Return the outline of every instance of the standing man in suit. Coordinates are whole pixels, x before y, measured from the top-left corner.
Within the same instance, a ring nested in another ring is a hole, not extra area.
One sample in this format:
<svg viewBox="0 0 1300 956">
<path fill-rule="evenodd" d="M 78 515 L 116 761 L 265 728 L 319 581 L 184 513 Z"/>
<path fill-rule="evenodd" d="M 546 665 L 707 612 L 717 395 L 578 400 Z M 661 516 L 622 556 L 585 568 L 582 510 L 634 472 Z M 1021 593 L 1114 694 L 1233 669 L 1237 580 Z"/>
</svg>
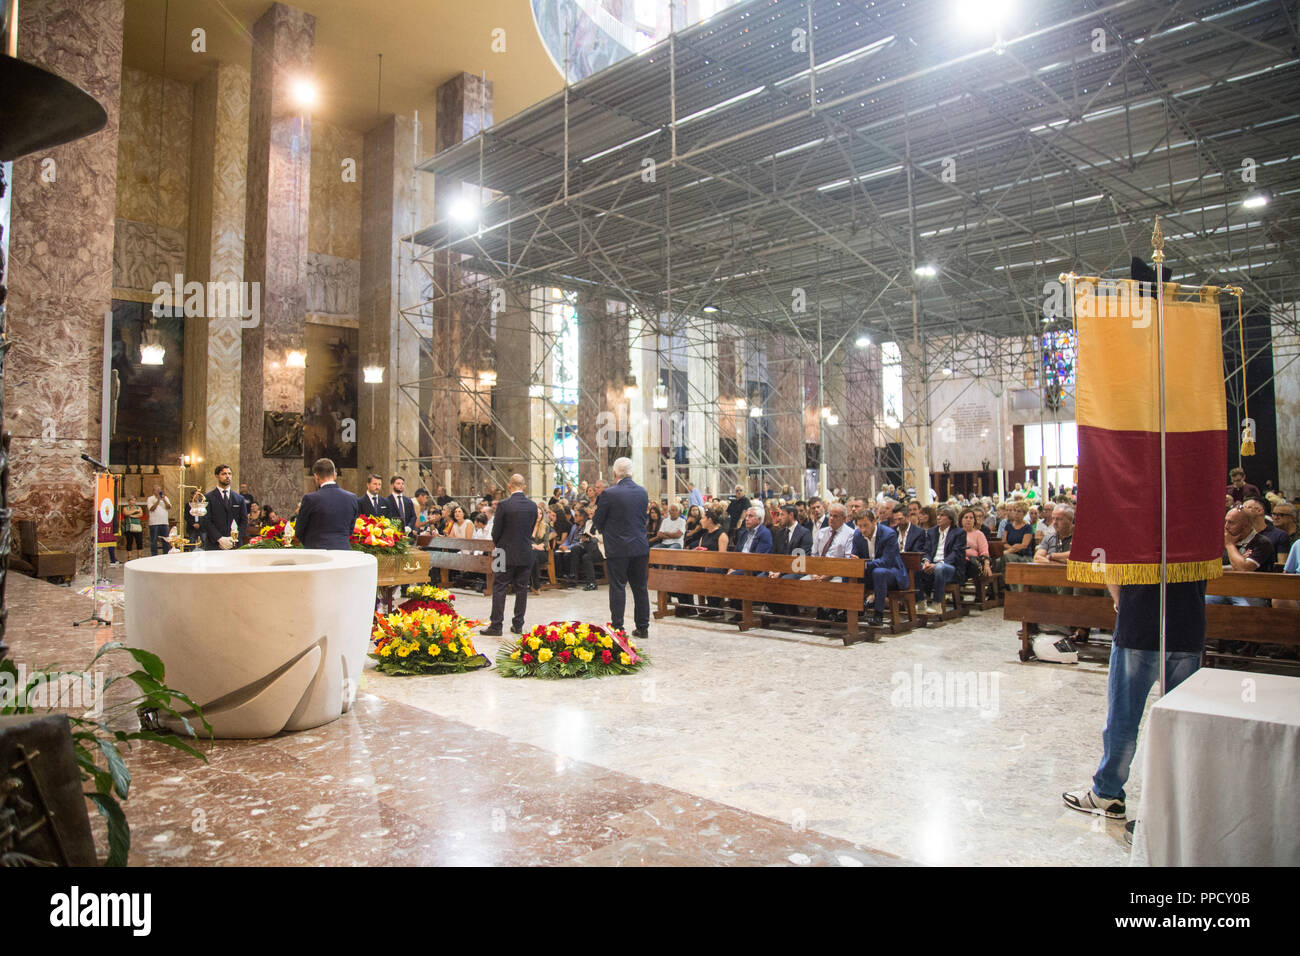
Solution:
<svg viewBox="0 0 1300 956">
<path fill-rule="evenodd" d="M 735 538 L 741 529 L 744 515 L 752 505 L 751 501 L 746 494 L 743 486 L 737 485 L 735 489 L 735 494 L 727 508 L 728 526 L 727 530 L 730 537 Z"/>
<path fill-rule="evenodd" d="M 314 463 L 313 474 L 318 490 L 304 495 L 299 506 L 295 529 L 295 535 L 307 549 L 349 550 L 351 533 L 359 512 L 359 499 L 354 494 L 339 487 L 336 481 L 336 469 L 332 460 L 322 457 Z"/>
<path fill-rule="evenodd" d="M 377 517 L 392 517 L 391 506 L 387 498 L 381 496 L 382 478 L 378 475 L 372 473 L 368 476 L 366 492 L 359 500 L 359 514 L 364 516 Z"/>
<path fill-rule="evenodd" d="M 415 504 L 412 499 L 404 495 L 404 477 L 395 475 L 390 480 L 391 495 L 384 501 L 390 516 L 397 521 L 399 526 L 409 533 L 413 530 L 417 515 Z"/>
<path fill-rule="evenodd" d="M 918 607 L 918 614 L 942 614 L 944 594 L 947 584 L 954 581 L 961 582 L 965 576 L 966 533 L 956 523 L 956 510 L 950 506 L 944 506 L 938 509 L 938 525 L 937 534 L 931 537 L 928 550 L 923 558 L 920 577 L 923 594 L 928 589 L 931 594 L 932 606 L 923 601 Z"/>
<path fill-rule="evenodd" d="M 627 585 L 632 584 L 635 628 L 632 636 L 643 639 L 648 637 L 649 616 L 648 575 L 648 541 L 646 519 L 649 502 L 647 491 L 631 479 L 632 460 L 621 456 L 613 463 L 612 471 L 615 482 L 600 495 L 593 523 L 594 532 L 603 534 L 606 570 L 609 581 L 609 603 L 612 626 L 618 630 L 623 628 Z"/>
<path fill-rule="evenodd" d="M 510 477 L 507 488 L 508 496 L 501 500 L 495 511 L 491 535 L 494 544 L 493 563 L 494 577 L 490 625 L 479 633 L 488 636 L 501 636 L 507 590 L 513 584 L 515 596 L 511 633 L 522 635 L 532 568 L 536 553 L 532 547 L 532 533 L 538 517 L 538 506 L 524 495 L 525 479 L 518 473 Z M 504 557 L 504 570 L 500 566 L 500 557 Z"/>
<path fill-rule="evenodd" d="M 905 590 L 910 580 L 898 549 L 898 533 L 882 522 L 877 522 L 875 513 L 865 509 L 858 515 L 857 528 L 852 547 L 853 554 L 865 561 L 864 577 L 871 583 L 874 595 L 873 613 L 869 623 L 873 626 L 883 626 L 883 612 L 887 602 L 887 591 L 892 590 Z"/>
<path fill-rule="evenodd" d="M 213 469 L 217 480 L 217 486 L 206 494 L 207 512 L 202 519 L 201 529 L 204 550 L 228 550 L 235 547 L 246 531 L 247 507 L 242 497 L 232 489 L 232 469 L 227 465 L 222 464 Z M 232 534 L 232 522 L 238 530 Z"/>
</svg>

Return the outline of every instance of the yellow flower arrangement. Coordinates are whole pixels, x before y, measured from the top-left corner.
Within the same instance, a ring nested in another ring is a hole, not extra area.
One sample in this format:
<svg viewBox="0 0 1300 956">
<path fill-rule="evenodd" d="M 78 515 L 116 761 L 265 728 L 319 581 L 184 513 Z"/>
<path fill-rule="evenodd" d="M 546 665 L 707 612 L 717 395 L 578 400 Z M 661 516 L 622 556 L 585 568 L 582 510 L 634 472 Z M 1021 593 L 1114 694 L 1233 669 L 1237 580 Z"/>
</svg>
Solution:
<svg viewBox="0 0 1300 956">
<path fill-rule="evenodd" d="M 440 647 L 435 643 L 431 643 L 428 647 L 428 652 L 430 656 L 434 657 L 438 656 L 441 652 Z"/>
<path fill-rule="evenodd" d="M 626 665 L 630 665 L 631 661 L 627 653 L 623 652 L 620 652 L 619 659 L 621 664 Z"/>
<path fill-rule="evenodd" d="M 538 652 L 538 658 L 539 662 L 544 663 L 552 659 L 552 653 L 550 648 L 544 648 Z"/>
</svg>

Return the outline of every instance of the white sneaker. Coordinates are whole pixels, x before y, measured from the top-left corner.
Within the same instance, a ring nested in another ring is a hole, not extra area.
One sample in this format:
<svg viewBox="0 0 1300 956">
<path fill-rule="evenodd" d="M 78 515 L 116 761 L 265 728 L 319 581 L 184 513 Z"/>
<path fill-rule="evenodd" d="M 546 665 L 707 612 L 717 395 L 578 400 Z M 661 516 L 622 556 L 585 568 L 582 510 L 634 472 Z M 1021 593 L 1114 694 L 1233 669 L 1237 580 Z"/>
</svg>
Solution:
<svg viewBox="0 0 1300 956">
<path fill-rule="evenodd" d="M 1062 794 L 1063 801 L 1067 807 L 1081 812 L 1101 815 L 1111 819 L 1124 819 L 1126 815 L 1126 808 L 1124 800 L 1100 797 L 1089 788 L 1081 791 L 1067 792 Z"/>
</svg>

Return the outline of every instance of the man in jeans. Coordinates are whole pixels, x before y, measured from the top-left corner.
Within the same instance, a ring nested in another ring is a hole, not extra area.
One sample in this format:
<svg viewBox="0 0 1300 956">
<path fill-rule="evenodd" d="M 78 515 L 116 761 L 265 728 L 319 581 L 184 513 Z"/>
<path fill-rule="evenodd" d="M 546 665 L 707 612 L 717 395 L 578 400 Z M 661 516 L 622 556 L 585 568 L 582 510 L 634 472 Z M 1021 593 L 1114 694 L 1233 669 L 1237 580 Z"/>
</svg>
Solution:
<svg viewBox="0 0 1300 956">
<path fill-rule="evenodd" d="M 161 541 L 164 554 L 171 550 L 165 540 L 168 536 L 169 518 L 169 512 L 172 506 L 161 485 L 156 483 L 153 494 L 147 499 L 146 506 L 149 519 L 149 529 L 150 551 L 151 555 L 158 555 Z"/>
<path fill-rule="evenodd" d="M 1136 748 L 1139 726 L 1149 691 L 1159 678 L 1159 584 L 1108 585 L 1117 614 L 1109 665 L 1107 718 L 1103 734 L 1103 756 L 1090 788 L 1061 794 L 1067 808 L 1120 820 L 1126 818 L 1125 787 Z M 1206 636 L 1205 581 L 1166 584 L 1166 689 L 1171 691 L 1199 668 Z"/>
</svg>

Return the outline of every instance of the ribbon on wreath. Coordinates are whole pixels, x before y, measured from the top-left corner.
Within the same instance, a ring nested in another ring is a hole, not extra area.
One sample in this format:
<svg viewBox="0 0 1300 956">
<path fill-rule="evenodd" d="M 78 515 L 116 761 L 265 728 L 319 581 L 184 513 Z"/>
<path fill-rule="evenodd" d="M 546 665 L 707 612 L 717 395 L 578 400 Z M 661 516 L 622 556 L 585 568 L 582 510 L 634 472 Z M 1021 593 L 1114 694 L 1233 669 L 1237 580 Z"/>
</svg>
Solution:
<svg viewBox="0 0 1300 956">
<path fill-rule="evenodd" d="M 639 662 L 640 658 L 627 641 L 624 636 L 624 632 L 613 628 L 612 623 L 608 622 L 606 626 L 609 634 L 623 652 L 628 655 L 631 664 L 635 664 Z"/>
</svg>

